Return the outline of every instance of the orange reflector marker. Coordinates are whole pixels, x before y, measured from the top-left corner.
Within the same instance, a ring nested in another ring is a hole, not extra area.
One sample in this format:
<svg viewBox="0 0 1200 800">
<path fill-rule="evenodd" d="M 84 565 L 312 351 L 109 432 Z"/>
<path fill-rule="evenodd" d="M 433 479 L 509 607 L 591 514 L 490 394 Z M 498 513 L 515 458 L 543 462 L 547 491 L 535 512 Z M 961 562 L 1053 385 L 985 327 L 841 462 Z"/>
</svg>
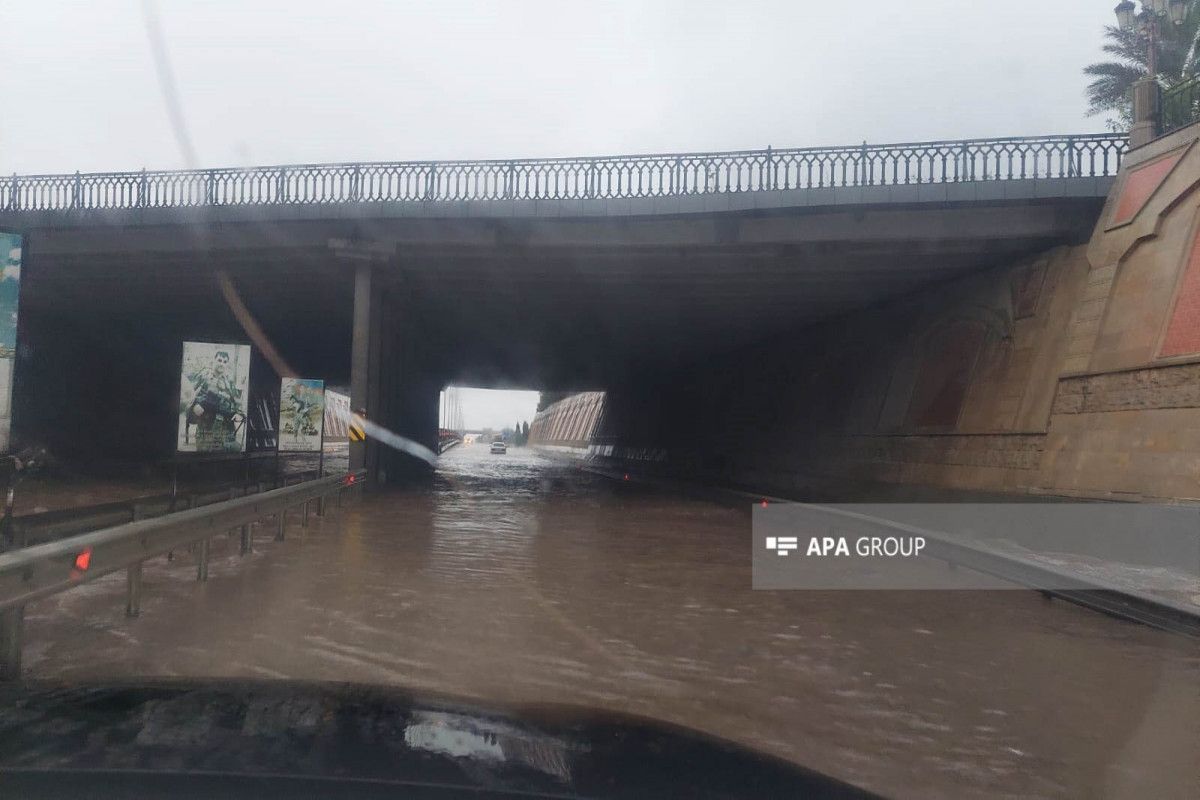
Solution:
<svg viewBox="0 0 1200 800">
<path fill-rule="evenodd" d="M 767 508 L 768 506 L 768 500 L 764 498 L 761 502 L 761 504 L 763 508 Z"/>
<path fill-rule="evenodd" d="M 355 483 L 355 476 L 352 474 L 348 474 L 346 478 L 345 483 L 348 485 Z"/>
<path fill-rule="evenodd" d="M 85 571 L 89 569 L 92 552 L 90 547 L 84 550 L 76 556 L 74 563 L 74 568 L 80 571 Z"/>
</svg>

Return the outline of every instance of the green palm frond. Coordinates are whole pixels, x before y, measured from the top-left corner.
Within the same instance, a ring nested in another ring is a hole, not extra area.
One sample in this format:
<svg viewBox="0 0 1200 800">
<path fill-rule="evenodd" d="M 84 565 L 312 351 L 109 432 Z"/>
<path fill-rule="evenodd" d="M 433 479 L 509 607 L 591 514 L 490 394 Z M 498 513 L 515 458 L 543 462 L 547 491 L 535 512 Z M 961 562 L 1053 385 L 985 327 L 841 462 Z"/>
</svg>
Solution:
<svg viewBox="0 0 1200 800">
<path fill-rule="evenodd" d="M 1133 85 L 1148 74 L 1149 58 L 1148 43 L 1138 32 L 1124 31 L 1115 26 L 1106 26 L 1104 34 L 1105 40 L 1102 51 L 1115 60 L 1088 65 L 1083 71 L 1086 76 L 1093 79 L 1086 88 L 1086 96 L 1089 104 L 1088 113 L 1092 115 L 1108 112 L 1116 112 L 1122 120 L 1129 120 Z M 1200 73 L 1200 0 L 1190 0 L 1184 24 L 1177 26 L 1167 22 L 1162 26 L 1157 49 L 1158 73 L 1156 77 L 1165 89 Z"/>
</svg>

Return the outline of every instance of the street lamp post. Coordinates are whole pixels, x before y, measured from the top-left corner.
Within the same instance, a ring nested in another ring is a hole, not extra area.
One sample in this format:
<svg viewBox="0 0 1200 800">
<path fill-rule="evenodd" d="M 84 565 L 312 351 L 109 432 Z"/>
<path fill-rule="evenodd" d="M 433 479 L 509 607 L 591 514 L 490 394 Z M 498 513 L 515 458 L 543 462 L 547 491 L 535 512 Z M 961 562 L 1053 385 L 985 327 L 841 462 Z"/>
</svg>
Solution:
<svg viewBox="0 0 1200 800">
<path fill-rule="evenodd" d="M 1140 13 L 1137 4 L 1129 0 L 1124 0 L 1114 9 L 1121 31 L 1135 31 L 1146 41 L 1148 49 L 1148 74 L 1134 85 L 1133 126 L 1130 131 L 1130 147 L 1138 147 L 1154 139 L 1159 133 L 1159 113 L 1161 101 L 1161 85 L 1158 80 L 1159 70 L 1159 45 L 1162 35 L 1162 26 L 1168 18 L 1174 25 L 1182 25 L 1187 11 L 1187 0 L 1142 0 Z"/>
</svg>

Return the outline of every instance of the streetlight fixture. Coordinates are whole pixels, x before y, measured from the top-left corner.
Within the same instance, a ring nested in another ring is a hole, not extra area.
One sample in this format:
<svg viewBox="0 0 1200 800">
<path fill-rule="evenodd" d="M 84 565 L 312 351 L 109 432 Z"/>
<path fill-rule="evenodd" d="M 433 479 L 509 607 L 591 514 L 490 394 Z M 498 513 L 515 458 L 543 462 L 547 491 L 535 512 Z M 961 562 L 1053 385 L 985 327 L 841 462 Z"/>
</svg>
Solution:
<svg viewBox="0 0 1200 800">
<path fill-rule="evenodd" d="M 1123 0 L 1114 9 L 1120 29 L 1124 31 L 1136 31 L 1148 41 L 1149 53 L 1148 63 L 1150 76 L 1155 77 L 1158 73 L 1158 42 L 1161 36 L 1161 23 L 1169 18 L 1174 25 L 1182 25 L 1186 17 L 1187 0 L 1141 0 L 1142 11 L 1138 13 L 1136 4 L 1130 0 Z"/>
<path fill-rule="evenodd" d="M 1187 12 L 1188 0 L 1141 0 L 1139 12 L 1138 4 L 1130 0 L 1122 0 L 1114 9 L 1120 29 L 1126 32 L 1135 32 L 1146 41 L 1148 49 L 1147 60 L 1148 74 L 1135 83 L 1133 91 L 1133 126 L 1130 131 L 1130 144 L 1136 148 L 1156 138 L 1161 127 L 1160 112 L 1162 87 L 1159 81 L 1159 43 L 1162 36 L 1162 27 L 1168 19 L 1177 26 L 1184 22 Z"/>
<path fill-rule="evenodd" d="M 1185 20 L 1187 12 L 1187 0 L 1170 0 L 1169 5 L 1169 15 L 1173 23 L 1178 26 L 1182 25 Z"/>
<path fill-rule="evenodd" d="M 1134 26 L 1135 20 L 1136 4 L 1128 0 L 1123 0 L 1115 9 L 1115 13 L 1118 19 L 1119 28 L 1123 31 L 1130 31 Z"/>
</svg>

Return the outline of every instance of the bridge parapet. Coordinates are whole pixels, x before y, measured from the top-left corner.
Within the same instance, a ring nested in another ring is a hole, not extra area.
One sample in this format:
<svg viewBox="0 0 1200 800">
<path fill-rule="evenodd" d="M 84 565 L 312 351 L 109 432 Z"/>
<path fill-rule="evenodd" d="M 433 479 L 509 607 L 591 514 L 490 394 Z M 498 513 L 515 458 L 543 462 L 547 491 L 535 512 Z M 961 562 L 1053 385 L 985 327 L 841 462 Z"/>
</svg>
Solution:
<svg viewBox="0 0 1200 800">
<path fill-rule="evenodd" d="M 467 161 L 418 161 L 287 165 L 193 170 L 27 175 L 0 180 L 0 211 L 16 212 L 432 202 L 601 200 L 679 197 L 801 190 L 1099 178 L 1116 176 L 1128 144 L 1121 134 L 1076 135 L 802 148 L 568 158 Z"/>
</svg>

